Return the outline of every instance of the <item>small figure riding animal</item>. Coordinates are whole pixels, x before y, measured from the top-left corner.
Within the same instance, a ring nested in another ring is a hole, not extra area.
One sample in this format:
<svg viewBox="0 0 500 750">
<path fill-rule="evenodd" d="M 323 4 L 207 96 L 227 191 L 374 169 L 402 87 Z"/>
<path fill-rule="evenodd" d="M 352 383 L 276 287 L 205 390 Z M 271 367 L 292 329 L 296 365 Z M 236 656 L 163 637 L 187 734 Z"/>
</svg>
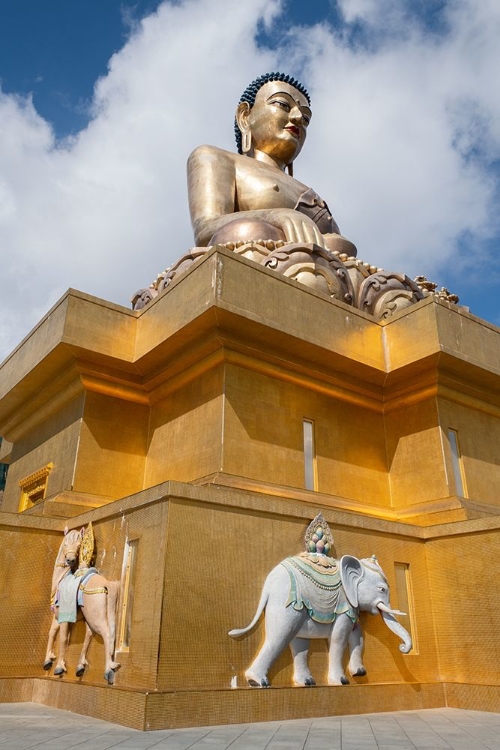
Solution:
<svg viewBox="0 0 500 750">
<path fill-rule="evenodd" d="M 54 648 L 55 639 L 59 631 L 59 652 L 54 672 L 55 676 L 66 673 L 65 653 L 69 640 L 69 623 L 76 621 L 79 611 L 86 622 L 86 632 L 76 671 L 78 677 L 82 677 L 88 664 L 87 653 L 94 632 L 102 637 L 105 650 L 105 666 L 104 679 L 111 685 L 114 681 L 114 674 L 121 665 L 114 661 L 115 637 L 115 613 L 119 586 L 118 582 L 108 580 L 99 574 L 95 568 L 89 567 L 93 554 L 94 542 L 91 522 L 86 529 L 68 531 L 66 527 L 56 560 L 52 579 L 51 598 L 51 609 L 54 615 L 50 629 L 43 669 L 49 670 L 56 659 Z"/>
</svg>

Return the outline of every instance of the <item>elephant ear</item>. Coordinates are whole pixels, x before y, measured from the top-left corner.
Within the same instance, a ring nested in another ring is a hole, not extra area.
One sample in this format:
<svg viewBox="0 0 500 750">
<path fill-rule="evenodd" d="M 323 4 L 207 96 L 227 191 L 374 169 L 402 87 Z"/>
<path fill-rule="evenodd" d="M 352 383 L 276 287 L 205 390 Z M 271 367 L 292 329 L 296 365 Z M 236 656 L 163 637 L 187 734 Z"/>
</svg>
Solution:
<svg viewBox="0 0 500 750">
<path fill-rule="evenodd" d="M 344 555 L 340 561 L 340 576 L 345 593 L 350 604 L 354 607 L 358 607 L 358 585 L 360 580 L 363 576 L 363 571 L 360 561 L 356 558 L 349 555 Z"/>
</svg>

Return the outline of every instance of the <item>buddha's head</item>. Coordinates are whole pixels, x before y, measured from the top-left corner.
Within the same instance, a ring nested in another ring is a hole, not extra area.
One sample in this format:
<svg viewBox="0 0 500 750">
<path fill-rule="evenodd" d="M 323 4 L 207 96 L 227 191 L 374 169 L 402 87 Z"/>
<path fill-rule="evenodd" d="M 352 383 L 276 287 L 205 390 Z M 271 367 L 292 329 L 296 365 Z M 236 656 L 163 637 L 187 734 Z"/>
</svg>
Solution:
<svg viewBox="0 0 500 750">
<path fill-rule="evenodd" d="M 274 72 L 263 75 L 251 83 L 241 96 L 236 113 L 235 126 L 236 141 L 239 153 L 252 156 L 257 152 L 268 155 L 282 170 L 286 167 L 290 169 L 293 162 L 300 152 L 305 141 L 307 128 L 311 117 L 310 97 L 303 85 L 289 75 Z"/>
</svg>

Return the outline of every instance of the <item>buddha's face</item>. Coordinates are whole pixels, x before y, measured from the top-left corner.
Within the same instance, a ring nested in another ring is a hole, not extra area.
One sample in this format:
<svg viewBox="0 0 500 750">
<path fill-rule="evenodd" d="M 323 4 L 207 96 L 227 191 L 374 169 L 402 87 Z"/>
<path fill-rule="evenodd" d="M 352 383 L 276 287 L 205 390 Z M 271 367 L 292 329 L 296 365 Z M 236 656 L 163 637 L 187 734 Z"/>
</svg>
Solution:
<svg viewBox="0 0 500 750">
<path fill-rule="evenodd" d="M 306 97 L 299 91 L 289 84 L 279 81 L 272 81 L 265 84 L 259 89 L 253 106 L 246 114 L 246 125 L 250 130 L 253 148 L 269 156 L 279 164 L 285 166 L 292 163 L 300 152 L 305 141 L 307 128 L 311 117 L 311 111 Z"/>
</svg>

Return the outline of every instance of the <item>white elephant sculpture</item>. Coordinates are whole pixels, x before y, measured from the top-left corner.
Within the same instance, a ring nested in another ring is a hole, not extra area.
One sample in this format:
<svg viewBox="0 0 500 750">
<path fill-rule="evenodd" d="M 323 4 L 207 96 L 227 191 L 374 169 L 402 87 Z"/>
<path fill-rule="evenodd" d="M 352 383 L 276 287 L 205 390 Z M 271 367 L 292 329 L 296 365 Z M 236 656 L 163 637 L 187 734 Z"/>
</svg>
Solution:
<svg viewBox="0 0 500 750">
<path fill-rule="evenodd" d="M 265 608 L 265 641 L 258 655 L 244 674 L 250 686 L 266 687 L 270 685 L 268 675 L 269 669 L 285 647 L 290 645 L 294 666 L 293 683 L 298 686 L 316 685 L 308 666 L 309 639 L 325 638 L 329 640 L 329 659 L 328 684 L 348 684 L 342 665 L 342 657 L 348 644 L 350 649 L 349 671 L 354 677 L 367 674 L 362 662 L 363 636 L 358 620 L 360 611 L 380 613 L 388 627 L 403 640 L 398 649 L 406 655 L 412 648 L 411 636 L 393 616 L 405 614 L 391 609 L 389 601 L 389 584 L 375 557 L 360 560 L 348 554 L 337 561 L 323 553 L 309 551 L 283 561 L 271 571 L 266 580 L 255 616 L 247 628 L 229 631 L 229 635 L 234 638 L 244 636 L 254 628 Z M 306 549 L 312 550 L 314 542 L 310 542 Z M 329 534 L 327 523 L 321 519 Z"/>
</svg>

